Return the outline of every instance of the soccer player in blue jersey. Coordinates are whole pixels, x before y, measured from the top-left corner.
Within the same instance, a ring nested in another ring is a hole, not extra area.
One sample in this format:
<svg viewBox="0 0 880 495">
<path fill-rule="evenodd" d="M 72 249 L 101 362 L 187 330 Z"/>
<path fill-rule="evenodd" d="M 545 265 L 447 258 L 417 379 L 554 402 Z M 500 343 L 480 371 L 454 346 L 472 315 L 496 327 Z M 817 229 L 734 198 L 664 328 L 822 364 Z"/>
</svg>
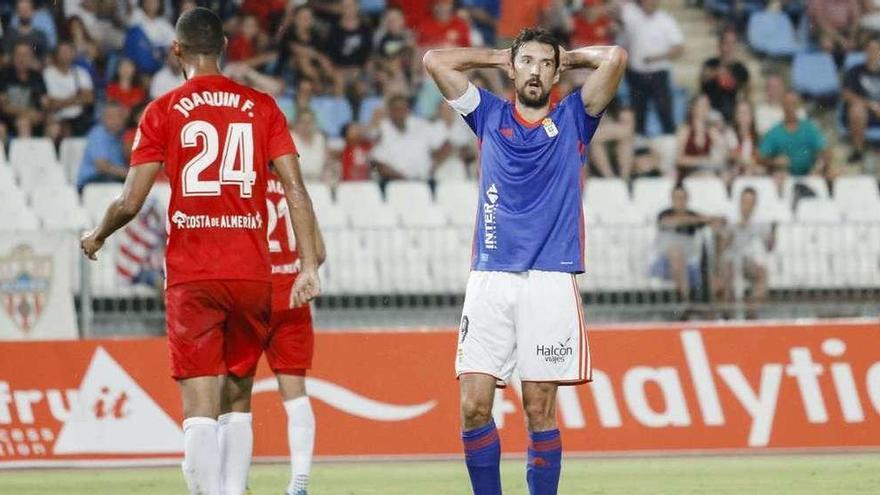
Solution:
<svg viewBox="0 0 880 495">
<path fill-rule="evenodd" d="M 472 268 L 464 304 L 456 367 L 460 383 L 462 431 L 466 462 L 475 495 L 500 495 L 500 442 L 491 413 L 496 385 L 508 381 L 516 367 L 522 384 L 522 396 L 530 439 L 526 477 L 530 495 L 557 494 L 561 466 L 561 440 L 555 417 L 557 387 L 591 381 L 591 367 L 582 304 L 575 275 L 584 271 L 584 233 L 582 189 L 587 148 L 607 104 L 613 99 L 627 63 L 626 51 L 616 46 L 596 46 L 564 51 L 552 35 L 541 29 L 524 29 L 509 50 L 461 48 L 431 50 L 424 56 L 424 64 L 450 105 L 462 115 L 480 142 L 480 193 Z M 517 89 L 514 103 L 474 86 L 468 79 L 467 70 L 492 67 L 505 70 Z M 582 87 L 552 107 L 549 100 L 550 90 L 565 70 L 584 68 L 593 69 Z"/>
</svg>

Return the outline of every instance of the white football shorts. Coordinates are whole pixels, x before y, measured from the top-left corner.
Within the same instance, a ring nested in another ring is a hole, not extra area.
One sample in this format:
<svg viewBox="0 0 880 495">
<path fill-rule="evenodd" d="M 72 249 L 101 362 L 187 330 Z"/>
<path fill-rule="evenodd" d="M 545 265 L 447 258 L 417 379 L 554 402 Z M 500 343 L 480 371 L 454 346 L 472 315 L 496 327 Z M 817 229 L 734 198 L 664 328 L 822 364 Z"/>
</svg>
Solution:
<svg viewBox="0 0 880 495">
<path fill-rule="evenodd" d="M 474 271 L 469 276 L 458 340 L 456 374 L 481 373 L 493 376 L 502 384 L 509 380 L 515 369 L 521 381 L 550 382 L 573 385 L 592 381 L 589 346 L 586 333 L 582 302 L 575 275 L 562 272 L 532 271 L 518 273 Z"/>
</svg>

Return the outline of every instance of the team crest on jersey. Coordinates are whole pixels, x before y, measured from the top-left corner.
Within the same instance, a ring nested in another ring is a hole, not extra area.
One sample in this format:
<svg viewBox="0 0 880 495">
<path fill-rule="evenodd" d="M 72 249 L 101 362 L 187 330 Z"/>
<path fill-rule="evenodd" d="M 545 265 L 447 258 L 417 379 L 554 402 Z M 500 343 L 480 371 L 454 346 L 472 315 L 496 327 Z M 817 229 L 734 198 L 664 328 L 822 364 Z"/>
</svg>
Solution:
<svg viewBox="0 0 880 495">
<path fill-rule="evenodd" d="M 5 312 L 20 330 L 26 333 L 30 332 L 36 325 L 47 303 L 52 274 L 52 257 L 36 255 L 31 246 L 24 244 L 15 247 L 6 257 L 0 258 L 0 298 Z"/>
<path fill-rule="evenodd" d="M 552 137 L 557 136 L 559 132 L 555 124 L 551 118 L 547 117 L 542 120 L 542 125 L 548 137 Z"/>
</svg>

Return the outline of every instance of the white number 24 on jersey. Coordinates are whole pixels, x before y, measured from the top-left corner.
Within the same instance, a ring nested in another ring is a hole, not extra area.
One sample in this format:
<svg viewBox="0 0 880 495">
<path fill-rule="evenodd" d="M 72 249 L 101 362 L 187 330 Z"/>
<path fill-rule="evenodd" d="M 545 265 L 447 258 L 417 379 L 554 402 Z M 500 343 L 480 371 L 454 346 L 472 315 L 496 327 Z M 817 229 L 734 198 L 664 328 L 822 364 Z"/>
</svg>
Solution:
<svg viewBox="0 0 880 495">
<path fill-rule="evenodd" d="M 218 131 L 210 122 L 197 120 L 188 123 L 181 131 L 181 143 L 184 148 L 198 147 L 201 143 L 201 151 L 182 168 L 182 187 L 184 196 L 220 196 L 222 185 L 238 185 L 241 197 L 246 198 L 252 197 L 252 189 L 256 181 L 256 174 L 253 167 L 253 129 L 251 123 L 230 123 L 227 130 L 220 168 L 219 180 L 203 180 L 199 177 L 206 169 L 216 162 L 220 151 Z"/>
</svg>

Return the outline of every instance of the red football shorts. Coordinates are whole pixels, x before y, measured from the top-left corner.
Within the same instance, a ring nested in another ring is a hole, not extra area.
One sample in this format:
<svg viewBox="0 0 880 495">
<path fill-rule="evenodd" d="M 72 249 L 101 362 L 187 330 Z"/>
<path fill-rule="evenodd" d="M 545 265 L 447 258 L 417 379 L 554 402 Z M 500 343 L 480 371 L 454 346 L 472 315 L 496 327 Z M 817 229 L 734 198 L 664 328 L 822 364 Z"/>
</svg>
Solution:
<svg viewBox="0 0 880 495">
<path fill-rule="evenodd" d="M 309 304 L 299 308 L 273 311 L 271 317 L 271 335 L 265 350 L 268 363 L 273 372 L 277 373 L 295 375 L 305 375 L 306 370 L 311 368 L 314 346 L 314 333 L 311 313 Z"/>
<path fill-rule="evenodd" d="M 166 290 L 166 318 L 172 370 L 172 376 L 176 379 L 230 374 L 240 377 L 253 376 L 264 345 L 268 341 L 271 309 L 271 284 L 266 282 L 237 280 L 213 280 L 191 282 L 174 285 Z"/>
</svg>

